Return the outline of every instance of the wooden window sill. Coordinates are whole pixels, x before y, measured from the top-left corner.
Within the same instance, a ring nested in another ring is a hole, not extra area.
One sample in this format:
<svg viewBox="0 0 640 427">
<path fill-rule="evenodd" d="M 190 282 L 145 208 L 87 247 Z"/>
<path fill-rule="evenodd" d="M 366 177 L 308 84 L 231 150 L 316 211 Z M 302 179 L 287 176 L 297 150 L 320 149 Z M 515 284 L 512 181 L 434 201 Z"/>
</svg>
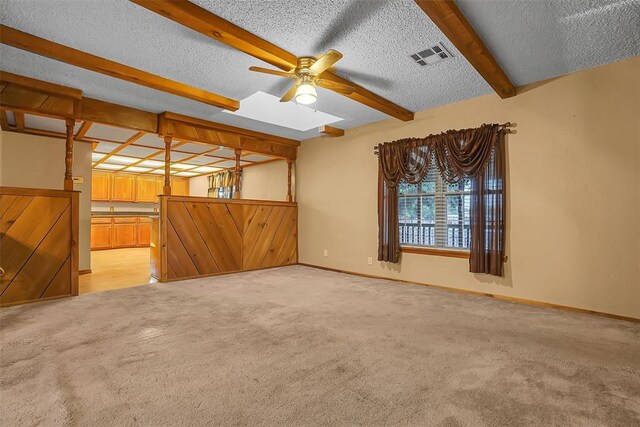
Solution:
<svg viewBox="0 0 640 427">
<path fill-rule="evenodd" d="M 406 246 L 401 246 L 400 249 L 402 253 L 407 253 L 427 255 L 432 255 L 450 257 L 468 259 L 470 255 L 468 251 L 462 251 L 441 249 L 424 247 Z"/>
</svg>

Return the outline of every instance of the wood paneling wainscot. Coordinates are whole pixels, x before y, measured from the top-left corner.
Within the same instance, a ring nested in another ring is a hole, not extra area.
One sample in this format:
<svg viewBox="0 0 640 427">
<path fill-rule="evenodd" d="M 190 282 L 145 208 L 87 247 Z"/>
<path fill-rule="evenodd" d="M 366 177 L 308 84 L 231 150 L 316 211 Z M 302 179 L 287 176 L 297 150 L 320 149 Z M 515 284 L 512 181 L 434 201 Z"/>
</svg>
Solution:
<svg viewBox="0 0 640 427">
<path fill-rule="evenodd" d="M 0 187 L 0 306 L 5 306 L 78 295 L 78 274 L 79 192 L 69 191 Z"/>
<path fill-rule="evenodd" d="M 152 250 L 152 275 L 161 281 L 167 281 L 295 264 L 297 260 L 297 203 L 232 199 L 218 199 L 197 197 L 161 196 L 160 217 L 152 220 L 151 246 Z"/>
</svg>

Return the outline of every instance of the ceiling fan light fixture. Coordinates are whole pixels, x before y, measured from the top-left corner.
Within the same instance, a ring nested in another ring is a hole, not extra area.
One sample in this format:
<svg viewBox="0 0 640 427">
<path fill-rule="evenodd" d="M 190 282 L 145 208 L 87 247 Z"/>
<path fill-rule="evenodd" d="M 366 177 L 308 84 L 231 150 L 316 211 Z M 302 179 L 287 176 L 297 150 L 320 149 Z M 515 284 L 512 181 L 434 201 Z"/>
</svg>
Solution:
<svg viewBox="0 0 640 427">
<path fill-rule="evenodd" d="M 317 97 L 317 93 L 313 85 L 308 83 L 304 83 L 299 86 L 296 92 L 295 97 L 296 101 L 300 104 L 307 105 L 312 104 L 316 101 Z"/>
</svg>

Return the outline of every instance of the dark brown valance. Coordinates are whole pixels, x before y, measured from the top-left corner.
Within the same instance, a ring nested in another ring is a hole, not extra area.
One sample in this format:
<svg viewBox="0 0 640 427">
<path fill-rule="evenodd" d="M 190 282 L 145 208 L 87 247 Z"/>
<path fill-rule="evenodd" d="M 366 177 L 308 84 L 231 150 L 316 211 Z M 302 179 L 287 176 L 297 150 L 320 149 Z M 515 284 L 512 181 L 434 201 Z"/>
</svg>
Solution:
<svg viewBox="0 0 640 427">
<path fill-rule="evenodd" d="M 424 138 L 410 138 L 379 144 L 376 148 L 379 159 L 378 219 L 379 223 L 379 237 L 378 260 L 398 263 L 400 255 L 398 220 L 398 185 L 402 180 L 415 185 L 425 178 L 431 166 L 435 165 L 446 182 L 453 183 L 469 177 L 472 184 L 471 209 L 471 240 L 470 271 L 502 276 L 504 249 L 504 184 L 505 174 L 504 141 L 505 127 L 497 124 L 487 124 L 475 129 L 451 130 L 438 135 L 431 135 Z"/>
</svg>

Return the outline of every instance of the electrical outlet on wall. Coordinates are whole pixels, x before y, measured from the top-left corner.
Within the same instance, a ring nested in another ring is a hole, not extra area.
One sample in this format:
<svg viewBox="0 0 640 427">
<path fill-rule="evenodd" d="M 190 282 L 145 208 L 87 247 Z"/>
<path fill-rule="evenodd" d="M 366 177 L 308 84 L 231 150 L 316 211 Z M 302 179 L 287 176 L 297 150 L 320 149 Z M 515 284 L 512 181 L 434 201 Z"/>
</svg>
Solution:
<svg viewBox="0 0 640 427">
<path fill-rule="evenodd" d="M 373 260 L 372 257 L 368 257 L 368 265 L 372 265 L 373 264 Z"/>
<path fill-rule="evenodd" d="M 324 249 L 324 252 L 323 254 L 326 258 L 328 255 L 328 249 Z"/>
</svg>

